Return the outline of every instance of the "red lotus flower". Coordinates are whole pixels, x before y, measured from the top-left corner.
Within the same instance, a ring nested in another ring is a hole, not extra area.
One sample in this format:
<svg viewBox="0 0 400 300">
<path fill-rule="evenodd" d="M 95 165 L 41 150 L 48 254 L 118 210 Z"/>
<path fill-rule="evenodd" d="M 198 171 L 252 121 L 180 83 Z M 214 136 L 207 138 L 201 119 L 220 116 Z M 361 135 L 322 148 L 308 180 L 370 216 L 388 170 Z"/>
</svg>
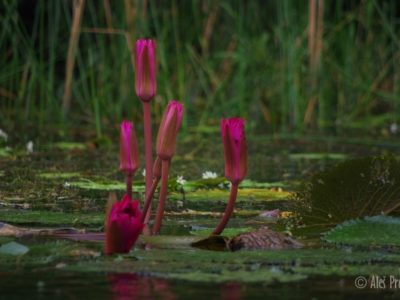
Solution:
<svg viewBox="0 0 400 300">
<path fill-rule="evenodd" d="M 139 200 L 132 201 L 126 193 L 122 200 L 114 203 L 111 208 L 106 217 L 106 229 L 105 252 L 107 255 L 115 253 L 128 253 L 136 241 L 144 226 L 141 221 L 141 213 L 139 209 Z"/>
<path fill-rule="evenodd" d="M 135 173 L 139 165 L 139 155 L 138 144 L 136 136 L 132 122 L 126 121 L 122 121 L 120 128 L 120 170 L 126 172 L 127 175 L 131 175 Z"/>
<path fill-rule="evenodd" d="M 164 112 L 157 136 L 157 155 L 163 160 L 170 160 L 174 154 L 176 149 L 176 139 L 179 128 L 180 128 L 183 116 L 183 105 L 177 101 L 173 100 L 168 103 L 166 110 Z"/>
<path fill-rule="evenodd" d="M 155 51 L 156 45 L 154 41 L 150 39 L 140 39 L 136 41 L 135 52 L 135 88 L 137 96 L 143 101 L 147 102 L 151 100 L 155 96 L 157 87 L 156 78 L 156 56 Z"/>
<path fill-rule="evenodd" d="M 237 118 L 231 118 L 227 119 L 221 119 L 221 131 L 223 144 L 224 148 L 225 166 L 225 177 L 233 184 L 237 184 L 241 182 L 245 177 L 247 172 L 247 145 L 244 128 L 245 123 L 243 119 Z"/>
</svg>

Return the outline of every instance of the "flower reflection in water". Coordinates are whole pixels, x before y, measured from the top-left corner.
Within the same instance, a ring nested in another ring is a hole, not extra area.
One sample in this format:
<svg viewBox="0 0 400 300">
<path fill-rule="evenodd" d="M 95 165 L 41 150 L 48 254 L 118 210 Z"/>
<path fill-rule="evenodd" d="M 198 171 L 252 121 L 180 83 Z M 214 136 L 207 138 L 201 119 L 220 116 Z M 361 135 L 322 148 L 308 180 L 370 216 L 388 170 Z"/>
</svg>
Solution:
<svg viewBox="0 0 400 300">
<path fill-rule="evenodd" d="M 146 277 L 142 277 L 135 274 L 129 273 L 122 273 L 118 274 L 110 274 L 107 278 L 111 285 L 112 299 L 115 300 L 148 299 L 161 299 L 172 300 L 176 299 L 175 295 L 171 290 L 168 283 L 165 279 Z"/>
<path fill-rule="evenodd" d="M 220 290 L 221 292 L 221 298 L 219 299 L 226 300 L 240 300 L 241 298 L 241 293 L 242 287 L 241 283 L 235 282 L 229 282 L 227 283 L 222 285 Z"/>
</svg>

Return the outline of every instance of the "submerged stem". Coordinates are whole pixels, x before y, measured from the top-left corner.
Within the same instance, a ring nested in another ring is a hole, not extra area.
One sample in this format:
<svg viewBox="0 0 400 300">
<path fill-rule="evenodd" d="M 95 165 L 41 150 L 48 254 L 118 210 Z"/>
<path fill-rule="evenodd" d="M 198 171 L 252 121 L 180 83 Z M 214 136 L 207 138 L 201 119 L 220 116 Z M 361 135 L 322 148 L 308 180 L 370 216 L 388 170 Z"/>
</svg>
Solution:
<svg viewBox="0 0 400 300">
<path fill-rule="evenodd" d="M 162 163 L 162 169 L 161 184 L 160 191 L 159 200 L 155 222 L 153 228 L 153 234 L 159 234 L 161 228 L 162 220 L 164 213 L 165 205 L 168 189 L 168 185 L 169 165 L 169 161 L 167 160 L 163 160 Z"/>
<path fill-rule="evenodd" d="M 229 200 L 224 213 L 223 217 L 222 217 L 220 222 L 213 232 L 214 235 L 218 235 L 221 234 L 228 222 L 232 214 L 237 196 L 238 188 L 238 184 L 232 184 L 230 194 Z"/>
<path fill-rule="evenodd" d="M 146 200 L 150 193 L 152 184 L 153 173 L 152 166 L 153 168 L 152 147 L 152 141 L 151 118 L 151 112 L 150 101 L 146 102 L 143 102 L 144 129 L 144 137 L 145 159 L 145 185 L 146 189 L 145 196 Z M 151 213 L 151 209 L 149 209 L 146 214 L 145 219 L 145 224 L 149 221 Z"/>
<path fill-rule="evenodd" d="M 155 191 L 158 185 L 160 178 L 154 178 L 151 188 L 148 194 L 146 195 L 141 219 L 141 223 L 144 223 L 148 211 L 151 206 L 152 199 Z M 147 219 L 147 221 L 146 224 L 148 221 Z"/>
<path fill-rule="evenodd" d="M 132 175 L 131 173 L 127 173 L 126 176 L 126 192 L 130 199 L 132 199 Z"/>
</svg>

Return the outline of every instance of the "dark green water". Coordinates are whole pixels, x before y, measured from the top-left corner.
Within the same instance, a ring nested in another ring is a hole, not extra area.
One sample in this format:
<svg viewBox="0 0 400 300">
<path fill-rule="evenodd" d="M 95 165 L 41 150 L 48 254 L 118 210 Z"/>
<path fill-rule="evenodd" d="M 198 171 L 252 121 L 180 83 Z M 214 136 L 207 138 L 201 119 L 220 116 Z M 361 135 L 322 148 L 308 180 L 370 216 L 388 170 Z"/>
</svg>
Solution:
<svg viewBox="0 0 400 300">
<path fill-rule="evenodd" d="M 400 291 L 392 290 L 357 289 L 354 285 L 354 278 L 312 278 L 294 283 L 265 285 L 261 284 L 245 284 L 234 282 L 219 284 L 209 284 L 170 280 L 146 276 L 146 274 L 99 274 L 95 273 L 87 274 L 81 274 L 62 272 L 45 271 L 30 273 L 0 274 L 0 300 L 25 299 L 112 299 L 116 300 L 141 299 L 209 299 L 237 300 L 242 299 L 396 299 L 400 298 Z"/>
</svg>

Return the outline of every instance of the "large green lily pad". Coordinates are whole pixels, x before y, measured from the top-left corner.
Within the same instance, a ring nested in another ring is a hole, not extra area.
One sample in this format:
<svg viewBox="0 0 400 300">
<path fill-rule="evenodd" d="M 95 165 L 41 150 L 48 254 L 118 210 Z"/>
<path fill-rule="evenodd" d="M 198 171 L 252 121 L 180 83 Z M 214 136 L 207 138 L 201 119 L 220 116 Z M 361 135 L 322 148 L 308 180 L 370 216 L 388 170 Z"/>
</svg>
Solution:
<svg viewBox="0 0 400 300">
<path fill-rule="evenodd" d="M 363 219 L 347 221 L 335 227 L 323 236 L 323 240 L 331 243 L 369 247 L 384 246 L 393 246 L 400 247 L 400 218 L 391 217 L 381 215 L 383 216 L 366 217 Z"/>
</svg>

